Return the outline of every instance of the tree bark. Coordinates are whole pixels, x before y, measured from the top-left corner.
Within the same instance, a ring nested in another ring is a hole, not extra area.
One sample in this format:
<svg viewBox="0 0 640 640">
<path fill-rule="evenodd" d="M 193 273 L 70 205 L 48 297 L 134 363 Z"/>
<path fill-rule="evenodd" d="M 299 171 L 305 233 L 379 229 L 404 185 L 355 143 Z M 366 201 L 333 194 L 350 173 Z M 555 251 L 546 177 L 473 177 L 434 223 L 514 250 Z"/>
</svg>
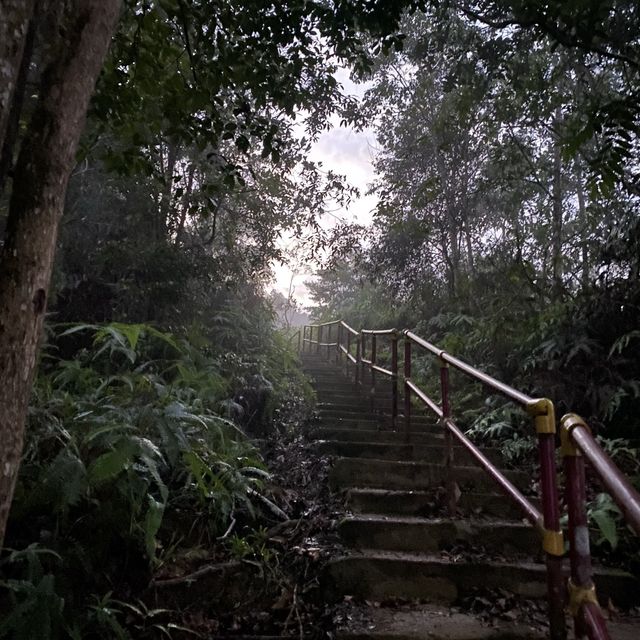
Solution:
<svg viewBox="0 0 640 640">
<path fill-rule="evenodd" d="M 40 1 L 32 0 L 30 1 L 8 2 L 0 8 L 0 70 L 0 110 L 0 196 L 3 192 L 5 181 L 10 170 L 12 162 L 14 145 L 17 137 L 28 73 L 33 51 L 38 13 L 42 9 Z M 13 43 L 10 37 L 12 28 L 17 35 Z M 25 30 L 24 20 L 28 21 Z M 16 11 L 15 5 L 21 5 Z"/>
<path fill-rule="evenodd" d="M 578 202 L 579 220 L 581 231 L 581 286 L 583 293 L 589 289 L 590 281 L 589 246 L 589 223 L 587 209 L 585 199 L 585 193 L 583 181 L 583 170 L 579 159 L 576 163 L 576 193 Z"/>
<path fill-rule="evenodd" d="M 53 53 L 42 77 L 38 102 L 16 163 L 4 243 L 0 257 L 0 369 L 3 375 L 0 394 L 0 547 L 3 541 L 22 451 L 26 415 L 37 359 L 37 352 L 43 323 L 59 225 L 62 214 L 68 178 L 75 164 L 75 156 L 86 117 L 87 108 L 119 14 L 120 0 L 66 0 L 57 27 L 52 34 L 55 39 Z"/>
<path fill-rule="evenodd" d="M 563 198 L 561 144 L 559 139 L 554 140 L 553 159 L 553 180 L 552 203 L 552 274 L 554 299 L 561 299 L 563 291 L 563 257 L 562 253 L 563 245 Z M 560 119 L 558 114 L 556 118 L 556 123 L 559 128 L 560 125 Z"/>
<path fill-rule="evenodd" d="M 0 5 L 0 150 L 4 149 L 5 141 L 11 119 L 15 96 L 23 60 L 23 54 L 28 37 L 29 27 L 34 13 L 35 0 L 4 0 Z"/>
</svg>

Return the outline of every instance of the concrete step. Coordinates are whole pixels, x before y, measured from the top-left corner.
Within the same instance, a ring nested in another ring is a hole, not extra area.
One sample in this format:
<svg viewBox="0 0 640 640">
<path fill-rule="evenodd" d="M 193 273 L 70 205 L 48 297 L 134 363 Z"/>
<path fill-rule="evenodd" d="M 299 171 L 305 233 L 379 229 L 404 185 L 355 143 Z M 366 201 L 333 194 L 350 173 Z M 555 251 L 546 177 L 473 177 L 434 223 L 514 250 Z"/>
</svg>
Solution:
<svg viewBox="0 0 640 640">
<path fill-rule="evenodd" d="M 346 499 L 347 508 L 354 513 L 417 516 L 428 516 L 440 510 L 445 503 L 445 496 L 443 491 L 410 491 L 363 488 L 355 488 L 348 491 Z M 485 516 L 508 519 L 522 519 L 522 513 L 507 497 L 499 493 L 464 491 L 461 495 L 457 506 L 460 512 L 464 514 Z M 530 498 L 534 505 L 538 505 L 538 499 Z"/>
<path fill-rule="evenodd" d="M 355 394 L 368 399 L 373 395 L 377 397 L 390 398 L 392 394 L 392 390 L 391 386 L 376 385 L 375 392 L 371 387 L 359 385 L 352 379 L 344 377 L 333 376 L 324 378 L 310 378 L 317 392 L 334 393 L 338 395 L 344 395 Z M 403 398 L 402 389 L 399 387 L 398 394 L 399 398 Z"/>
<path fill-rule="evenodd" d="M 508 555 L 523 554 L 540 559 L 541 547 L 540 536 L 532 526 L 517 522 L 491 520 L 434 518 L 370 515 L 364 515 L 346 517 L 339 525 L 339 532 L 346 544 L 357 549 L 375 549 L 391 551 L 420 552 L 428 553 L 450 548 L 453 544 L 466 543 L 483 548 L 490 553 Z"/>
<path fill-rule="evenodd" d="M 365 407 L 354 406 L 353 404 L 335 406 L 337 405 L 322 402 L 317 405 L 317 412 L 322 415 L 347 419 L 373 418 L 378 419 L 390 419 L 390 412 L 372 412 L 369 408 Z M 411 417 L 411 422 L 417 424 L 437 424 L 437 419 L 433 417 L 425 415 L 417 415 Z M 398 421 L 404 423 L 404 418 L 400 413 L 398 417 Z"/>
<path fill-rule="evenodd" d="M 439 486 L 444 482 L 446 469 L 440 464 L 421 462 L 405 462 L 358 458 L 335 458 L 329 477 L 330 487 L 335 490 L 351 489 L 357 487 L 411 490 L 423 490 Z M 495 490 L 495 483 L 480 467 L 464 466 L 455 466 L 455 479 L 462 490 L 473 487 L 477 490 Z M 518 487 L 526 487 L 529 480 L 529 474 L 518 471 L 505 471 L 504 475 Z"/>
<path fill-rule="evenodd" d="M 436 445 L 424 445 L 404 443 L 404 437 L 399 437 L 400 442 L 393 443 L 381 442 L 356 441 L 348 442 L 336 440 L 319 441 L 316 446 L 321 455 L 330 455 L 342 457 L 349 457 L 372 458 L 391 460 L 406 460 L 440 462 L 444 461 L 445 452 L 444 445 L 444 440 Z M 467 464 L 473 464 L 473 459 L 466 449 L 460 446 L 454 446 L 454 460 Z M 496 463 L 501 462 L 501 455 L 499 450 L 494 448 L 481 448 L 483 454 Z"/>
<path fill-rule="evenodd" d="M 349 613 L 347 623 L 337 629 L 336 636 L 338 640 L 520 640 L 548 640 L 548 632 L 543 628 L 537 628 L 522 622 L 494 619 L 490 624 L 472 614 L 453 610 L 443 606 L 431 605 L 419 605 L 387 608 L 378 606 L 372 607 L 364 605 L 354 608 Z M 631 640 L 634 636 L 629 636 L 626 640 Z"/>
<path fill-rule="evenodd" d="M 323 423 L 328 425 L 339 424 L 345 427 L 362 428 L 377 428 L 377 426 L 386 429 L 395 430 L 399 433 L 407 433 L 406 425 L 400 420 L 396 423 L 396 430 L 392 426 L 391 418 L 386 416 L 377 416 L 374 414 L 363 414 L 359 416 L 346 417 L 338 415 L 328 415 L 323 412 L 318 412 L 317 417 Z M 442 433 L 442 428 L 428 419 L 424 419 L 410 423 L 409 432 L 425 432 Z"/>
<path fill-rule="evenodd" d="M 502 562 L 479 560 L 472 563 L 455 561 L 446 556 L 367 550 L 330 560 L 326 567 L 325 586 L 327 596 L 339 597 L 349 595 L 368 600 L 382 600 L 388 598 L 424 599 L 429 601 L 450 604 L 463 596 L 471 594 L 480 587 L 486 589 L 503 589 L 527 598 L 546 598 L 546 569 L 543 564 L 523 562 Z M 640 600 L 640 584 L 637 578 L 624 571 L 609 569 L 595 569 L 595 579 L 598 596 L 602 604 L 606 606 L 610 598 L 614 606 L 626 608 L 637 605 Z"/>
<path fill-rule="evenodd" d="M 335 392 L 344 394 L 349 393 L 360 393 L 362 389 L 359 385 L 356 385 L 355 381 L 337 372 L 332 373 L 307 375 L 311 380 L 315 389 L 320 392 L 323 391 L 331 393 Z"/>
<path fill-rule="evenodd" d="M 331 440 L 349 442 L 385 442 L 397 444 L 407 442 L 434 445 L 439 445 L 444 443 L 444 434 L 434 431 L 419 430 L 408 434 L 400 430 L 396 430 L 373 423 L 367 423 L 358 428 L 349 423 L 340 422 L 329 424 L 321 421 L 317 426 L 313 428 L 310 435 L 319 440 Z"/>
<path fill-rule="evenodd" d="M 330 416 L 318 415 L 318 424 L 324 427 L 335 427 L 344 429 L 361 430 L 382 430 L 395 432 L 401 441 L 407 434 L 420 433 L 442 434 L 442 428 L 427 422 L 423 423 L 412 423 L 408 432 L 403 424 L 399 423 L 394 430 L 388 418 L 382 417 L 377 419 L 373 418 L 355 419 L 346 419 L 335 416 Z"/>
</svg>

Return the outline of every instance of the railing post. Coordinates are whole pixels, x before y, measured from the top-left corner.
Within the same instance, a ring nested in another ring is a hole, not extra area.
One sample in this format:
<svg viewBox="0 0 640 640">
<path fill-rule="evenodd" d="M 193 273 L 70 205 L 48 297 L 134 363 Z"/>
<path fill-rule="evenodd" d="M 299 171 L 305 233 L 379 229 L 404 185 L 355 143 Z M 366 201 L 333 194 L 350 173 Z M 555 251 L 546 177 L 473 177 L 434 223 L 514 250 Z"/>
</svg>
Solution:
<svg viewBox="0 0 640 640">
<path fill-rule="evenodd" d="M 360 334 L 361 346 L 361 359 L 360 363 L 361 369 L 361 374 L 360 381 L 363 388 L 365 384 L 365 366 L 364 359 L 366 359 L 366 334 L 362 333 Z"/>
<path fill-rule="evenodd" d="M 412 361 L 411 363 L 412 349 L 411 342 L 409 337 L 405 335 L 404 346 L 404 415 L 406 440 L 408 440 L 411 426 L 411 391 L 408 383 L 411 378 Z"/>
<path fill-rule="evenodd" d="M 397 426 L 398 404 L 398 336 L 395 328 L 391 338 L 391 362 L 392 378 L 391 382 L 392 404 L 391 410 L 392 428 L 395 430 Z"/>
<path fill-rule="evenodd" d="M 347 356 L 345 359 L 345 374 L 349 377 L 349 368 L 350 362 L 349 355 L 351 355 L 351 331 L 346 331 L 346 342 Z M 357 379 L 357 363 L 356 365 L 356 381 Z"/>
<path fill-rule="evenodd" d="M 560 528 L 560 519 L 555 454 L 555 415 L 553 403 L 545 398 L 532 400 L 527 407 L 527 412 L 533 417 L 538 439 L 540 470 L 541 497 L 544 525 L 543 547 L 546 562 L 550 636 L 551 640 L 565 640 L 567 636 L 564 615 L 565 591 L 562 567 L 564 551 L 564 544 L 562 532 Z"/>
<path fill-rule="evenodd" d="M 582 419 L 574 414 L 566 414 L 561 421 L 561 451 L 564 463 L 566 491 L 566 499 L 568 515 L 569 551 L 571 575 L 568 585 L 568 609 L 574 619 L 575 638 L 594 637 L 600 640 L 609 640 L 609 635 L 598 602 L 592 576 L 592 571 L 586 499 L 585 464 L 584 458 L 573 442 L 571 433 L 575 427 L 589 429 Z M 588 628 L 592 627 L 593 635 Z"/>
<path fill-rule="evenodd" d="M 317 330 L 317 337 L 316 354 L 320 356 L 320 344 L 322 341 L 323 327 L 318 325 Z"/>
<path fill-rule="evenodd" d="M 441 358 L 440 363 L 441 405 L 443 414 L 442 425 L 444 428 L 445 450 L 445 468 L 446 476 L 447 508 L 450 516 L 455 517 L 457 507 L 456 486 L 454 476 L 453 461 L 453 437 L 449 428 L 446 422 L 451 416 L 450 390 L 449 377 L 449 367 L 447 362 Z"/>
<path fill-rule="evenodd" d="M 375 411 L 375 382 L 376 380 L 375 371 L 372 367 L 376 364 L 377 350 L 377 336 L 374 334 L 372 334 L 371 339 L 371 370 L 370 368 L 371 376 L 371 390 L 370 388 L 371 407 L 372 411 Z"/>
<path fill-rule="evenodd" d="M 357 387 L 360 383 L 360 367 L 362 366 L 361 361 L 361 345 L 360 334 L 356 338 L 356 352 L 355 375 L 355 383 Z"/>
</svg>

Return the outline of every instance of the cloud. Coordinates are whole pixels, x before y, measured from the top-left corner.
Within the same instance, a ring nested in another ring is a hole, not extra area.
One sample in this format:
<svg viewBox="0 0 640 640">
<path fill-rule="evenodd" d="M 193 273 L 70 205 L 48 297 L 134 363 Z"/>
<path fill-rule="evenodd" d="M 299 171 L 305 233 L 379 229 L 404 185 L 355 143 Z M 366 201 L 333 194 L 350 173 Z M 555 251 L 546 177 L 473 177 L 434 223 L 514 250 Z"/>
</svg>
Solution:
<svg viewBox="0 0 640 640">
<path fill-rule="evenodd" d="M 312 161 L 321 162 L 324 170 L 330 170 L 346 176 L 348 183 L 360 190 L 360 197 L 353 200 L 348 207 L 336 207 L 330 216 L 325 216 L 324 226 L 331 227 L 337 218 L 345 221 L 368 225 L 372 222 L 372 212 L 377 203 L 377 197 L 365 194 L 375 175 L 372 161 L 375 145 L 375 135 L 373 129 L 356 130 L 351 127 L 341 127 L 337 117 L 332 119 L 332 126 L 321 134 L 312 147 L 309 156 Z M 303 282 L 311 277 L 312 271 L 305 267 L 296 267 L 295 273 L 290 265 L 274 265 L 274 279 L 273 286 L 287 296 L 290 285 L 293 281 L 293 296 L 303 305 L 310 304 L 309 293 Z M 361 98 L 368 87 L 368 84 L 357 84 L 352 82 L 346 69 L 341 69 L 335 74 L 347 93 Z M 287 240 L 283 238 L 283 244 L 287 245 Z"/>
</svg>

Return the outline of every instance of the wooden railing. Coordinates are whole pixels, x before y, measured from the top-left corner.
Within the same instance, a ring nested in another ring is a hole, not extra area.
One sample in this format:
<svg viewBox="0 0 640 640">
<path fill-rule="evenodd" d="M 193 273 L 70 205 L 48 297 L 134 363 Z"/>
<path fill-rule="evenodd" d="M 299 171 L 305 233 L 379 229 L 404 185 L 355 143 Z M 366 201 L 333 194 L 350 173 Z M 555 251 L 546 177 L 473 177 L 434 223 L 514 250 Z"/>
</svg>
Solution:
<svg viewBox="0 0 640 640">
<path fill-rule="evenodd" d="M 347 372 L 353 371 L 356 383 L 362 385 L 368 371 L 371 401 L 376 397 L 376 380 L 381 376 L 389 381 L 391 390 L 390 409 L 392 427 L 397 428 L 399 420 L 398 388 L 401 380 L 404 389 L 403 420 L 407 439 L 411 429 L 413 397 L 437 417 L 444 430 L 445 463 L 448 507 L 452 516 L 456 511 L 454 451 L 453 445 L 456 440 L 520 510 L 527 521 L 540 533 L 547 571 L 550 637 L 554 640 L 566 639 L 565 604 L 574 617 L 577 638 L 586 636 L 593 640 L 609 640 L 610 636 L 596 598 L 588 540 L 584 467 L 584 459 L 590 463 L 635 531 L 640 535 L 640 496 L 591 435 L 586 423 L 572 413 L 562 419 L 561 434 L 565 468 L 569 522 L 569 550 L 571 577 L 566 586 L 563 574 L 564 538 L 560 525 L 560 510 L 555 456 L 556 444 L 556 426 L 554 405 L 548 398 L 534 398 L 492 377 L 441 349 L 408 330 L 384 329 L 357 331 L 341 320 L 303 327 L 301 350 L 331 357 L 334 348 L 336 362 L 344 361 Z M 531 416 L 537 436 L 542 512 L 536 508 L 457 426 L 452 416 L 449 376 L 450 367 L 521 407 Z M 412 378 L 412 360 L 415 346 L 438 360 L 440 373 L 440 402 L 433 400 Z M 381 367 L 378 360 L 378 339 L 390 340 L 390 368 Z M 400 338 L 404 343 L 402 369 L 399 365 L 398 351 Z"/>
</svg>

